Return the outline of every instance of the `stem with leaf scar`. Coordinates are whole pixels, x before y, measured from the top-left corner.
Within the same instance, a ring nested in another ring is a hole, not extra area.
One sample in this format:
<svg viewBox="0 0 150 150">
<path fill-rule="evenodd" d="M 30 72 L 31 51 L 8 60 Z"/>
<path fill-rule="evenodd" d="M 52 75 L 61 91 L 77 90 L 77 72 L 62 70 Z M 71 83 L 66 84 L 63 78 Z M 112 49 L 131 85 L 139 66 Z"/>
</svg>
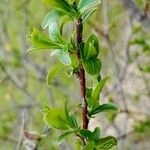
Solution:
<svg viewBox="0 0 150 150">
<path fill-rule="evenodd" d="M 80 63 L 79 70 L 79 76 L 81 91 L 81 93 L 83 101 L 82 110 L 83 126 L 84 129 L 88 129 L 88 125 L 89 121 L 87 116 L 88 112 L 87 106 L 86 93 L 86 86 L 85 75 L 85 71 L 83 67 L 82 63 Z M 78 61 L 81 62 L 81 46 L 82 42 L 83 26 L 82 20 L 80 17 L 77 21 L 76 25 L 77 35 L 77 47 L 78 52 L 77 57 L 78 55 Z"/>
</svg>

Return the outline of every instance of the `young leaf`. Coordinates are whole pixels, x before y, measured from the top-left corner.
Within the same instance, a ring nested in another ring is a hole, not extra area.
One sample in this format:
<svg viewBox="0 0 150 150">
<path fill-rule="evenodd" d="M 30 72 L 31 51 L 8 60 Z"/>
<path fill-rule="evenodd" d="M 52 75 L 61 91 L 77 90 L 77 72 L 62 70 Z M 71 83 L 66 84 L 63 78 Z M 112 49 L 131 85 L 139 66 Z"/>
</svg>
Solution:
<svg viewBox="0 0 150 150">
<path fill-rule="evenodd" d="M 106 78 L 105 78 L 99 82 L 97 86 L 94 90 L 92 96 L 93 94 L 93 98 L 97 101 L 99 100 L 99 95 L 103 88 L 108 78 L 107 76 Z"/>
<path fill-rule="evenodd" d="M 69 53 L 66 51 L 62 50 L 57 56 L 60 61 L 65 65 L 71 65 L 71 59 Z"/>
<path fill-rule="evenodd" d="M 106 103 L 108 104 L 104 104 L 100 105 L 92 110 L 93 111 L 89 112 L 89 116 L 91 116 L 101 112 L 105 112 L 112 111 L 114 112 L 119 111 L 118 105 L 117 107 L 115 104 L 111 103 Z"/>
<path fill-rule="evenodd" d="M 78 10 L 79 8 L 80 12 L 84 12 L 84 11 L 96 6 L 100 4 L 101 0 L 80 0 L 78 6 Z"/>
<path fill-rule="evenodd" d="M 49 6 L 59 8 L 66 11 L 66 12 L 70 13 L 71 12 L 75 12 L 72 10 L 74 10 L 72 6 L 65 0 L 42 0 L 43 2 Z"/>
<path fill-rule="evenodd" d="M 93 132 L 92 131 L 93 135 L 91 140 L 95 140 L 94 141 L 100 138 L 100 128 L 98 127 L 97 126 Z"/>
<path fill-rule="evenodd" d="M 45 50 L 49 50 L 49 48 L 39 48 L 35 47 L 31 47 L 25 52 L 36 51 L 41 50 L 41 49 Z"/>
<path fill-rule="evenodd" d="M 56 22 L 54 22 L 50 24 L 49 27 L 49 35 L 52 41 L 56 42 L 57 43 L 61 43 L 59 44 L 65 45 L 67 43 L 63 38 L 61 35 Z"/>
<path fill-rule="evenodd" d="M 73 69 L 74 67 L 74 69 L 79 67 L 79 64 L 77 56 L 74 54 L 72 55 L 71 56 L 71 65 Z"/>
<path fill-rule="evenodd" d="M 58 21 L 56 20 L 60 19 L 58 18 L 66 15 L 68 14 L 64 11 L 60 9 L 55 9 L 57 10 L 52 10 L 44 19 L 42 23 L 42 28 L 44 29 L 50 25 L 51 23 L 56 22 Z"/>
<path fill-rule="evenodd" d="M 95 90 L 95 89 L 101 80 L 101 75 L 100 74 L 96 76 L 93 76 L 93 90 Z"/>
<path fill-rule="evenodd" d="M 73 68 L 72 67 L 68 67 L 70 68 L 66 69 L 65 74 L 70 78 L 73 74 Z"/>
<path fill-rule="evenodd" d="M 97 146 L 101 149 L 107 150 L 112 148 L 112 147 L 117 145 L 117 139 L 115 137 L 111 136 L 106 136 L 108 137 L 101 138 L 94 143 L 96 143 L 96 147 Z"/>
<path fill-rule="evenodd" d="M 87 61 L 83 61 L 83 65 L 87 73 L 93 76 L 96 75 L 98 75 L 100 73 L 101 67 L 101 62 L 98 58 L 96 59 L 92 59 Z"/>
<path fill-rule="evenodd" d="M 70 112 L 70 115 L 74 128 L 76 128 L 77 130 L 78 126 L 77 120 L 73 112 Z"/>
<path fill-rule="evenodd" d="M 52 41 L 46 36 L 43 34 L 38 30 L 34 28 L 32 33 L 31 36 L 31 41 L 33 45 L 35 48 L 34 49 L 30 49 L 31 52 L 31 50 L 44 49 L 51 49 L 60 48 L 60 45 L 57 44 Z"/>
<path fill-rule="evenodd" d="M 68 137 L 69 135 L 74 133 L 74 131 L 67 131 L 65 132 L 61 135 L 58 137 L 57 141 L 60 143 Z"/>
<path fill-rule="evenodd" d="M 82 16 L 83 23 L 97 10 L 97 8 L 93 8 L 91 9 L 90 9 L 84 12 Z"/>
<path fill-rule="evenodd" d="M 86 60 L 95 59 L 96 59 L 99 53 L 99 43 L 98 39 L 95 35 L 91 35 L 87 40 L 85 44 L 84 51 L 84 57 Z"/>
<path fill-rule="evenodd" d="M 55 50 L 51 53 L 51 57 L 52 56 L 56 55 L 57 57 L 61 62 L 62 63 L 65 65 L 71 65 L 71 60 L 70 56 L 68 52 L 61 49 L 57 49 Z"/>
<path fill-rule="evenodd" d="M 93 103 L 94 101 L 92 97 L 92 88 L 86 88 L 86 98 L 88 103 L 88 107 L 91 108 L 93 107 Z"/>
<path fill-rule="evenodd" d="M 53 108 L 52 110 L 51 108 L 45 116 L 45 118 L 46 124 L 50 126 L 51 127 L 59 129 L 66 130 L 68 129 L 68 127 L 65 117 L 64 111 L 61 109 L 57 108 Z"/>
<path fill-rule="evenodd" d="M 51 82 L 54 76 L 58 71 L 64 67 L 63 65 L 58 65 L 54 67 L 48 72 L 46 79 L 47 84 L 50 88 L 51 85 Z"/>
<path fill-rule="evenodd" d="M 77 121 L 73 112 L 70 112 L 68 111 L 67 102 L 65 101 L 64 109 L 65 115 L 67 121 L 69 126 L 71 127 L 69 128 L 76 128 L 77 130 L 78 126 Z"/>
<path fill-rule="evenodd" d="M 51 109 L 48 105 L 44 103 L 43 106 L 43 107 L 42 111 L 46 113 Z"/>
<path fill-rule="evenodd" d="M 88 138 L 89 141 L 94 141 L 98 139 L 99 139 L 100 135 L 100 131 L 99 127 L 96 127 L 94 131 L 93 132 L 89 130 L 85 129 L 81 129 L 79 132 L 83 137 Z"/>
<path fill-rule="evenodd" d="M 65 16 L 62 20 L 60 27 L 60 32 L 62 36 L 63 29 L 66 23 L 70 22 L 72 19 L 70 16 Z"/>
<path fill-rule="evenodd" d="M 86 129 L 82 129 L 78 132 L 85 138 L 89 138 L 88 139 L 92 138 L 93 135 L 91 131 Z"/>
<path fill-rule="evenodd" d="M 66 121 L 67 119 L 68 125 L 72 128 L 74 128 L 74 124 L 73 123 L 70 115 L 68 110 L 67 103 L 65 100 L 64 110 L 65 114 Z"/>
<path fill-rule="evenodd" d="M 84 150 L 94 150 L 94 149 L 96 146 L 94 141 L 90 141 L 92 142 L 86 143 L 88 144 L 84 146 L 83 149 Z"/>
</svg>

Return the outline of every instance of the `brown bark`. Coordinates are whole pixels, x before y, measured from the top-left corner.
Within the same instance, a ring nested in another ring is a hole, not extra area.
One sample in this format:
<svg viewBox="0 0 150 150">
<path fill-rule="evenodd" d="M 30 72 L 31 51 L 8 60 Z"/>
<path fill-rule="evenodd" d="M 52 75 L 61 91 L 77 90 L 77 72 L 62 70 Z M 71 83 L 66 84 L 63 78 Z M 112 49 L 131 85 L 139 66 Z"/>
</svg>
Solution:
<svg viewBox="0 0 150 150">
<path fill-rule="evenodd" d="M 82 111 L 83 123 L 83 128 L 87 129 L 88 127 L 89 120 L 88 119 L 87 115 L 88 111 L 87 107 L 86 92 L 86 86 L 85 75 L 85 71 L 83 67 L 82 63 L 80 63 L 79 73 L 79 77 L 81 90 L 81 93 L 83 101 Z M 81 51 L 80 47 L 82 42 L 82 38 L 83 28 L 82 20 L 83 19 L 79 18 L 76 24 L 77 36 L 77 41 L 78 53 L 78 57 L 79 63 L 81 60 Z"/>
</svg>

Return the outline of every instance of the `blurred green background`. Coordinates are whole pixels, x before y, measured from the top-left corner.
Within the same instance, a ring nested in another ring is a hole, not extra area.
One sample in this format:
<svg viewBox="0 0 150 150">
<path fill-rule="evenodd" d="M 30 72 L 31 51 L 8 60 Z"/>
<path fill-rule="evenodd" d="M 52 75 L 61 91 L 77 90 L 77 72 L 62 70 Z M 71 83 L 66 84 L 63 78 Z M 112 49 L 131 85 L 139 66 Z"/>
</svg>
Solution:
<svg viewBox="0 0 150 150">
<path fill-rule="evenodd" d="M 55 150 L 59 149 L 72 150 L 76 149 L 74 139 L 70 138 L 60 145 L 55 141 L 60 133 L 52 130 L 46 132 L 43 120 L 41 111 L 43 103 L 53 106 L 63 107 L 64 99 L 68 99 L 70 107 L 73 108 L 80 104 L 81 97 L 80 94 L 79 81 L 74 77 L 68 78 L 63 71 L 57 74 L 52 87 L 48 88 L 45 81 L 46 74 L 51 67 L 58 62 L 57 59 L 50 57 L 50 51 L 43 51 L 35 53 L 26 53 L 26 51 L 31 45 L 29 38 L 33 27 L 42 30 L 41 25 L 43 17 L 51 10 L 40 1 L 34 0 L 0 0 L 0 150 L 12 150 L 27 149 L 28 145 L 35 147 L 35 145 L 41 150 Z M 102 73 L 103 77 L 108 75 L 110 79 L 105 88 L 101 97 L 102 102 L 112 101 L 120 106 L 121 111 L 117 114 L 105 114 L 96 116 L 95 120 L 91 120 L 89 128 L 93 130 L 96 125 L 101 127 L 103 135 L 110 134 L 119 138 L 119 144 L 115 149 L 124 150 L 150 150 L 150 60 L 150 9 L 148 0 L 136 0 L 134 5 L 127 6 L 126 2 L 131 0 L 124 1 L 116 0 L 107 1 L 103 0 L 98 10 L 90 17 L 89 21 L 85 23 L 84 34 L 85 38 L 92 33 L 96 33 L 100 41 L 101 50 L 99 56 L 103 62 Z M 23 131 L 32 132 L 36 136 L 46 133 L 46 137 L 44 137 L 39 141 L 32 141 L 23 136 Z M 69 24 L 64 31 L 66 36 L 69 36 L 74 28 L 73 24 Z M 90 85 L 92 79 L 87 75 L 87 84 Z M 146 13 L 141 17 L 141 11 Z M 133 6 L 137 7 L 137 11 L 135 11 Z M 33 147 L 28 150 L 33 150 Z"/>
</svg>

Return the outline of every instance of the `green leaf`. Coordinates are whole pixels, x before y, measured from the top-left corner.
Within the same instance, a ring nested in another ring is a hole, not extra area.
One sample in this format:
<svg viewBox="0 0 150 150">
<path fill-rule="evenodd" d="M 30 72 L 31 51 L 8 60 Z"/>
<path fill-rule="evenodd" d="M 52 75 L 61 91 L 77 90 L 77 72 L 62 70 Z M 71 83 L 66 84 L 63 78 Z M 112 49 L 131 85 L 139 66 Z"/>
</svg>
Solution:
<svg viewBox="0 0 150 150">
<path fill-rule="evenodd" d="M 74 128 L 76 128 L 77 130 L 78 126 L 77 120 L 73 112 L 70 112 L 70 115 Z"/>
<path fill-rule="evenodd" d="M 84 57 L 86 60 L 95 59 L 96 59 L 99 53 L 99 43 L 98 39 L 95 35 L 91 35 L 87 40 L 85 44 L 84 51 Z"/>
<path fill-rule="evenodd" d="M 63 45 L 65 45 L 67 43 L 63 38 L 60 33 L 59 28 L 58 30 L 58 26 L 56 22 L 54 22 L 50 24 L 49 27 L 49 35 L 52 41 L 59 43 Z"/>
<path fill-rule="evenodd" d="M 75 68 L 73 69 L 78 68 L 79 68 L 79 64 L 78 60 L 77 55 L 73 54 L 71 56 L 71 64 L 72 68 Z"/>
<path fill-rule="evenodd" d="M 86 98 L 91 98 L 92 94 L 92 88 L 86 88 Z"/>
<path fill-rule="evenodd" d="M 90 130 L 84 129 L 82 129 L 78 132 L 85 138 L 91 138 L 93 134 L 92 133 Z"/>
<path fill-rule="evenodd" d="M 72 128 L 74 128 L 74 124 L 73 123 L 70 115 L 68 110 L 67 103 L 65 100 L 64 110 L 65 114 L 66 121 L 67 119 L 68 125 Z"/>
<path fill-rule="evenodd" d="M 60 32 L 62 36 L 63 29 L 66 23 L 70 22 L 71 20 L 72 22 L 72 18 L 69 16 L 65 16 L 62 20 L 60 27 Z"/>
<path fill-rule="evenodd" d="M 71 60 L 70 56 L 68 52 L 61 49 L 56 49 L 58 50 L 54 50 L 51 54 L 51 56 L 52 56 L 56 55 L 59 60 L 65 65 L 71 65 Z"/>
<path fill-rule="evenodd" d="M 83 65 L 87 73 L 93 76 L 96 75 L 98 75 L 100 73 L 101 67 L 101 62 L 98 58 L 96 59 L 85 61 L 83 61 Z"/>
<path fill-rule="evenodd" d="M 104 104 L 100 105 L 92 110 L 93 111 L 89 112 L 89 116 L 91 116 L 101 112 L 106 112 L 111 111 L 115 112 L 120 110 L 119 109 L 118 106 L 112 103 L 106 103 L 108 104 Z"/>
<path fill-rule="evenodd" d="M 87 146 L 86 144 L 83 148 L 83 150 L 94 150 L 95 146 L 95 142 L 93 141 L 89 142 L 88 141 Z"/>
<path fill-rule="evenodd" d="M 69 126 L 71 127 L 69 128 L 76 128 L 77 129 L 78 128 L 78 124 L 74 114 L 75 113 L 71 112 L 68 111 L 67 102 L 65 101 L 64 109 L 65 115 L 67 121 Z"/>
<path fill-rule="evenodd" d="M 80 12 L 84 12 L 84 11 L 96 6 L 100 4 L 101 2 L 101 0 L 80 0 L 78 6 L 78 10 L 79 8 Z"/>
<path fill-rule="evenodd" d="M 84 138 L 88 138 L 89 141 L 94 141 L 98 139 L 99 139 L 100 135 L 100 128 L 98 127 L 97 126 L 93 132 L 89 130 L 85 129 L 81 129 L 79 132 Z"/>
<path fill-rule="evenodd" d="M 112 148 L 112 147 L 117 145 L 117 139 L 115 137 L 111 136 L 106 136 L 108 137 L 101 138 L 94 143 L 96 143 L 96 147 L 97 146 L 101 149 L 107 150 Z"/>
<path fill-rule="evenodd" d="M 26 51 L 27 53 L 33 51 L 38 51 L 42 49 L 45 50 L 49 50 L 49 48 L 41 48 L 31 47 Z"/>
<path fill-rule="evenodd" d="M 52 80 L 54 76 L 58 71 L 64 67 L 63 65 L 58 65 L 54 67 L 48 72 L 46 79 L 47 84 L 50 88 Z"/>
<path fill-rule="evenodd" d="M 46 113 L 51 109 L 48 105 L 44 103 L 43 106 L 43 107 L 42 111 Z"/>
<path fill-rule="evenodd" d="M 66 12 L 71 13 L 69 12 L 74 12 L 73 9 L 73 7 L 65 0 L 42 0 L 43 2 L 49 6 L 59 8 L 66 11 Z"/>
<path fill-rule="evenodd" d="M 88 107 L 91 108 L 93 105 L 92 90 L 94 89 L 90 88 L 86 88 L 86 98 L 88 103 Z"/>
<path fill-rule="evenodd" d="M 60 143 L 64 140 L 70 135 L 74 133 L 74 131 L 67 131 L 65 132 L 61 135 L 58 137 L 57 141 Z"/>
<path fill-rule="evenodd" d="M 98 139 L 100 136 L 100 128 L 98 127 L 97 126 L 93 132 L 92 140 L 94 140 L 94 141 Z"/>
<path fill-rule="evenodd" d="M 32 33 L 31 36 L 31 41 L 34 47 L 34 48 L 28 50 L 28 51 L 40 49 L 51 49 L 60 48 L 60 45 L 57 44 L 50 40 L 49 37 L 48 37 L 43 34 L 38 30 L 34 28 Z"/>
<path fill-rule="evenodd" d="M 106 78 L 105 78 L 99 82 L 97 86 L 94 90 L 92 95 L 94 96 L 92 96 L 97 102 L 99 99 L 99 95 L 101 92 L 108 78 L 107 76 Z"/>
<path fill-rule="evenodd" d="M 70 67 L 69 68 L 65 70 L 65 74 L 70 78 L 73 74 L 73 69 L 74 68 Z"/>
<path fill-rule="evenodd" d="M 67 51 L 64 51 L 64 50 L 55 50 L 55 52 L 57 51 L 57 55 L 56 55 L 59 60 L 65 65 L 71 65 L 71 59 L 69 53 Z M 51 54 L 51 57 L 54 53 Z M 55 54 L 56 54 L 56 53 Z"/>
<path fill-rule="evenodd" d="M 93 76 L 93 91 L 95 89 L 101 80 L 101 75 L 100 74 L 96 76 Z"/>
<path fill-rule="evenodd" d="M 90 9 L 84 12 L 82 16 L 83 23 L 97 10 L 97 8 L 93 8 L 91 9 Z"/>
<path fill-rule="evenodd" d="M 98 55 L 96 54 L 98 54 L 96 50 L 96 49 L 93 44 L 89 43 L 88 51 L 87 56 L 86 60 L 87 59 L 88 60 L 93 58 L 97 58 Z"/>
<path fill-rule="evenodd" d="M 63 16 L 67 15 L 67 13 L 65 11 L 58 9 L 54 10 L 52 10 L 44 19 L 42 24 L 42 28 L 44 29 L 50 25 L 51 23 L 56 22 L 57 22 L 58 19 Z"/>
<path fill-rule="evenodd" d="M 51 108 L 45 116 L 45 118 L 46 124 L 50 126 L 51 127 L 59 129 L 66 130 L 68 129 L 68 127 L 65 117 L 64 111 L 61 109 L 57 108 L 53 108 L 52 110 Z"/>
</svg>

